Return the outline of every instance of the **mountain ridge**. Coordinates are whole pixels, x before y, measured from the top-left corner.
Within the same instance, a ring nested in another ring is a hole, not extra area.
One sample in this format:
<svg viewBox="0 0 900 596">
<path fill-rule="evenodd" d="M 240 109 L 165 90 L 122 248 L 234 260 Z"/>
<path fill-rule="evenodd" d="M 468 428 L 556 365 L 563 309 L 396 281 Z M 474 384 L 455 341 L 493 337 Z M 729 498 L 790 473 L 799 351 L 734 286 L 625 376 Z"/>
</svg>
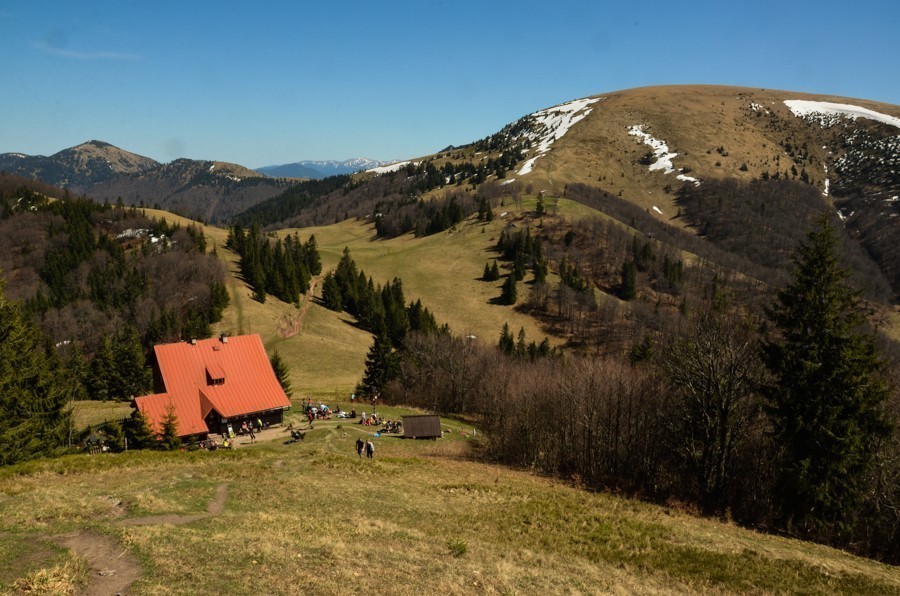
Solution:
<svg viewBox="0 0 900 596">
<path fill-rule="evenodd" d="M 256 171 L 271 177 L 306 178 L 317 179 L 335 175 L 350 174 L 391 163 L 362 157 L 357 158 L 350 158 L 342 161 L 334 160 L 306 160 L 284 164 L 260 167 Z"/>
</svg>

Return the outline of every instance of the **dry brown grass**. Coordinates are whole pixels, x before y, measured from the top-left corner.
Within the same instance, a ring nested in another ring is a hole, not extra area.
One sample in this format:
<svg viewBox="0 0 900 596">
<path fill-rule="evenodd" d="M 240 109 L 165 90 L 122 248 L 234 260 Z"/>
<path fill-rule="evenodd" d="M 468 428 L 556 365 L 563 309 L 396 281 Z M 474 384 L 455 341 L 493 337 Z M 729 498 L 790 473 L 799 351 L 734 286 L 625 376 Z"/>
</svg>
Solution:
<svg viewBox="0 0 900 596">
<path fill-rule="evenodd" d="M 141 453 L 48 460 L 9 470 L 0 479 L 0 550 L 15 531 L 35 539 L 84 527 L 115 537 L 144 563 L 144 576 L 131 588 L 136 594 L 227 593 L 316 594 L 387 591 L 398 594 L 439 593 L 785 593 L 900 593 L 900 570 L 816 545 L 760 534 L 672 510 L 602 494 L 592 494 L 557 481 L 471 460 L 472 427 L 454 420 L 442 422 L 452 432 L 435 442 L 378 437 L 375 460 L 358 459 L 352 444 L 367 429 L 337 420 L 318 424 L 303 442 L 285 445 L 279 441 L 229 452 Z M 119 520 L 151 514 L 201 514 L 222 482 L 229 486 L 223 514 L 180 525 L 125 526 Z M 49 564 L 45 575 L 77 583 L 75 572 L 57 569 Z M 36 585 L 42 576 L 33 571 L 23 581 Z M 400 410 L 384 409 L 387 416 L 399 416 Z"/>
</svg>

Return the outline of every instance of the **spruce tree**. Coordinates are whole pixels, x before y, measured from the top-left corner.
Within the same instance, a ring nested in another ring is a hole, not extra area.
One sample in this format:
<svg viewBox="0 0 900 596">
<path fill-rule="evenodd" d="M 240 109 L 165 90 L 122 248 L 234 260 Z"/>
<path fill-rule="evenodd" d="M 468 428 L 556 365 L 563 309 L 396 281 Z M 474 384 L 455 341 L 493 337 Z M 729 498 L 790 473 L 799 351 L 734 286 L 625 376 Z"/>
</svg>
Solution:
<svg viewBox="0 0 900 596">
<path fill-rule="evenodd" d="M 292 396 L 292 387 L 289 378 L 289 369 L 284 361 L 276 350 L 270 359 L 270 363 L 274 373 L 285 393 L 288 397 Z"/>
<path fill-rule="evenodd" d="M 635 298 L 637 294 L 637 268 L 634 262 L 628 261 L 623 266 L 621 276 L 620 297 L 624 300 L 631 300 Z"/>
<path fill-rule="evenodd" d="M 507 277 L 501 289 L 500 304 L 512 305 L 517 301 L 516 279 L 514 273 L 510 273 Z"/>
<path fill-rule="evenodd" d="M 336 278 L 332 273 L 328 273 L 323 280 L 322 289 L 322 300 L 326 308 L 338 312 L 343 311 L 343 297 L 340 285 Z"/>
<path fill-rule="evenodd" d="M 71 427 L 71 418 L 67 405 L 66 395 L 59 378 L 60 371 L 42 348 L 37 328 L 25 319 L 18 304 L 7 300 L 4 294 L 4 282 L 0 279 L 0 464 L 10 464 L 46 454 L 65 444 Z"/>
<path fill-rule="evenodd" d="M 504 323 L 498 345 L 500 350 L 507 354 L 512 354 L 515 348 L 515 342 L 508 325 L 508 323 Z"/>
<path fill-rule="evenodd" d="M 890 431 L 878 408 L 888 395 L 888 387 L 881 373 L 882 367 L 873 336 L 864 331 L 865 318 L 858 292 L 852 289 L 846 281 L 848 275 L 838 262 L 836 232 L 824 214 L 794 256 L 793 282 L 778 294 L 777 300 L 766 312 L 776 331 L 764 340 L 763 359 L 774 380 L 765 390 L 775 443 L 780 454 L 778 483 L 782 522 L 789 532 L 811 537 L 836 538 L 832 531 L 844 532 L 861 495 L 865 473 L 870 462 L 874 445 Z"/>
<path fill-rule="evenodd" d="M 178 423 L 176 414 L 174 404 L 170 403 L 167 409 L 166 413 L 161 422 L 161 433 L 158 447 L 165 450 L 173 450 L 178 449 L 182 444 L 177 432 Z"/>
<path fill-rule="evenodd" d="M 150 388 L 151 380 L 151 370 L 147 367 L 143 349 L 136 328 L 129 326 L 116 335 L 113 347 L 114 361 L 118 371 L 116 378 L 118 385 L 110 388 L 110 398 L 114 399 L 129 400 L 137 396 L 145 394 Z"/>
<path fill-rule="evenodd" d="M 135 410 L 132 415 L 131 419 L 126 426 L 125 430 L 128 441 L 129 447 L 138 449 L 143 448 L 149 448 L 155 445 L 156 439 L 147 419 L 141 414 L 139 410 Z"/>
<path fill-rule="evenodd" d="M 397 355 L 394 351 L 391 340 L 386 329 L 382 328 L 375 336 L 366 358 L 364 377 L 362 381 L 362 388 L 368 395 L 378 395 L 383 391 L 388 381 L 392 380 L 397 376 L 399 364 Z"/>
</svg>

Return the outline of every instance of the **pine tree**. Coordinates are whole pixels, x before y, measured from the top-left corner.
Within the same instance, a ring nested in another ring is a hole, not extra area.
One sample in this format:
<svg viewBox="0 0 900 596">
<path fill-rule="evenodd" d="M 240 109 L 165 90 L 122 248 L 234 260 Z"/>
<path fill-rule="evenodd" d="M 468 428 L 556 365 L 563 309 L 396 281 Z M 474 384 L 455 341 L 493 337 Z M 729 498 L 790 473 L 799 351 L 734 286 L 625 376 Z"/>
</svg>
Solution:
<svg viewBox="0 0 900 596">
<path fill-rule="evenodd" d="M 515 347 L 515 342 L 508 325 L 508 323 L 504 323 L 498 345 L 500 350 L 507 354 L 513 354 Z"/>
<path fill-rule="evenodd" d="M 392 344 L 385 328 L 375 335 L 375 336 L 366 358 L 366 364 L 362 387 L 365 392 L 370 395 L 376 395 L 381 393 L 388 382 L 396 377 L 399 365 L 397 355 L 393 350 Z"/>
<path fill-rule="evenodd" d="M 636 284 L 637 272 L 637 268 L 634 262 L 628 261 L 623 266 L 621 276 L 620 297 L 624 300 L 631 300 L 635 298 L 637 294 Z"/>
<path fill-rule="evenodd" d="M 151 371 L 146 365 L 144 353 L 137 331 L 134 327 L 129 326 L 116 335 L 113 347 L 114 361 L 119 374 L 115 376 L 119 385 L 111 388 L 110 395 L 111 399 L 130 399 L 143 394 L 150 388 L 151 378 Z"/>
<path fill-rule="evenodd" d="M 38 329 L 24 318 L 18 305 L 6 299 L 4 293 L 4 282 L 0 279 L 0 464 L 10 464 L 50 453 L 65 444 L 71 427 L 71 417 L 67 407 L 67 399 L 59 378 L 60 371 L 42 349 Z"/>
<path fill-rule="evenodd" d="M 170 450 L 178 449 L 181 445 L 181 441 L 178 435 L 177 430 L 178 423 L 176 414 L 174 404 L 170 403 L 167 409 L 166 413 L 161 422 L 161 432 L 159 446 L 161 449 Z"/>
<path fill-rule="evenodd" d="M 87 381 L 88 399 L 104 401 L 115 398 L 113 394 L 121 384 L 118 378 L 118 373 L 112 341 L 105 333 L 91 363 Z"/>
<path fill-rule="evenodd" d="M 889 427 L 878 408 L 888 395 L 888 387 L 881 373 L 883 365 L 877 353 L 873 336 L 863 331 L 865 319 L 858 293 L 847 285 L 847 272 L 840 266 L 836 252 L 837 236 L 827 216 L 823 215 L 794 256 L 793 282 L 778 294 L 777 302 L 766 312 L 777 332 L 763 342 L 763 360 L 775 381 L 765 389 L 774 440 L 780 453 L 778 486 L 783 524 L 789 531 L 808 536 L 821 536 L 830 530 L 844 531 L 861 494 L 864 476 L 878 438 L 888 435 Z"/>
<path fill-rule="evenodd" d="M 526 354 L 526 334 L 523 327 L 520 327 L 520 331 L 518 333 L 517 340 L 515 346 L 515 352 L 518 357 L 523 358 Z"/>
<path fill-rule="evenodd" d="M 516 279 L 514 273 L 510 273 L 507 277 L 501 289 L 500 304 L 512 305 L 517 301 Z"/>
<path fill-rule="evenodd" d="M 322 289 L 322 299 L 325 307 L 331 310 L 339 312 L 343 311 L 343 298 L 340 286 L 336 278 L 332 273 L 328 273 L 323 280 Z"/>
<path fill-rule="evenodd" d="M 135 410 L 130 421 L 126 427 L 126 436 L 128 440 L 129 447 L 138 449 L 145 448 L 150 448 L 156 444 L 156 438 L 146 418 L 141 414 L 139 410 Z"/>
<path fill-rule="evenodd" d="M 285 393 L 288 397 L 292 396 L 292 387 L 289 378 L 289 369 L 284 361 L 276 350 L 270 359 L 270 363 L 274 373 Z"/>
</svg>

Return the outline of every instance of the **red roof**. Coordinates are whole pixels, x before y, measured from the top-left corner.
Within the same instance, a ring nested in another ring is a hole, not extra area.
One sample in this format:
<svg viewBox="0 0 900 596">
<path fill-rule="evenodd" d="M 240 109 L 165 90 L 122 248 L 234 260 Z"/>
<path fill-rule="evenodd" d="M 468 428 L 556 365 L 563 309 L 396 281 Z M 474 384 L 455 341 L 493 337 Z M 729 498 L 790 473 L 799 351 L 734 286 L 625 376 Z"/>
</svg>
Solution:
<svg viewBox="0 0 900 596">
<path fill-rule="evenodd" d="M 276 378 L 259 335 L 250 335 L 200 340 L 193 343 L 182 342 L 155 346 L 156 364 L 166 392 L 135 398 L 135 404 L 155 432 L 159 433 L 170 404 L 174 405 L 179 436 L 203 434 L 210 432 L 204 420 L 213 409 L 226 419 L 265 411 L 290 407 L 290 402 Z"/>
</svg>

